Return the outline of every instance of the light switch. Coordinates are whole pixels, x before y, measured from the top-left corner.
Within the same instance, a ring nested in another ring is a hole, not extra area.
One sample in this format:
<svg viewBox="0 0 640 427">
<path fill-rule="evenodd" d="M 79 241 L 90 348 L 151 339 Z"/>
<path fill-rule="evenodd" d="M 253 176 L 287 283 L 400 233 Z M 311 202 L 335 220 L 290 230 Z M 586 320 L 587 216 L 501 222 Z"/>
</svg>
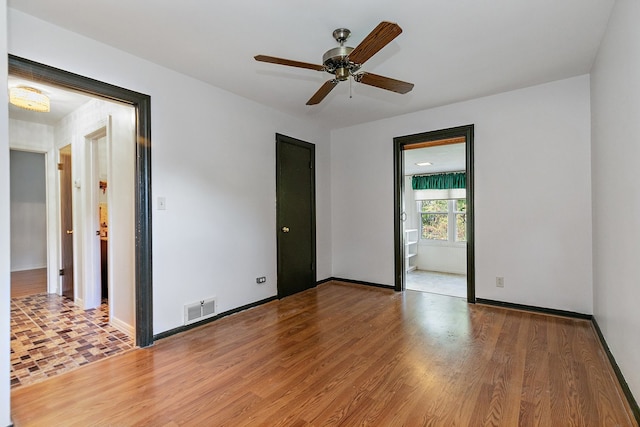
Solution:
<svg viewBox="0 0 640 427">
<path fill-rule="evenodd" d="M 158 197 L 157 200 L 157 209 L 160 210 L 166 210 L 166 201 L 165 197 Z"/>
</svg>

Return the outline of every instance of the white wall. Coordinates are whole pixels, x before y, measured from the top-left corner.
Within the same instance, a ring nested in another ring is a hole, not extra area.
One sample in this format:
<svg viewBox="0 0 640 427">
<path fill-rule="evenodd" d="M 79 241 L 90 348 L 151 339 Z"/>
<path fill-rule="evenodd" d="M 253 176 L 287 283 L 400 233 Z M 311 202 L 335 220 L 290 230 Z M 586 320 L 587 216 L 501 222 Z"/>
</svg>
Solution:
<svg viewBox="0 0 640 427">
<path fill-rule="evenodd" d="M 54 130 L 53 126 L 13 119 L 9 119 L 9 144 L 11 149 L 36 152 L 41 153 L 46 153 L 53 148 L 54 140 Z"/>
<path fill-rule="evenodd" d="M 640 252 L 640 193 L 638 189 L 638 160 L 640 156 L 640 145 L 637 138 L 640 133 L 640 44 L 640 3 L 635 0 L 618 0 L 614 6 L 605 37 L 601 45 L 592 71 L 591 86 L 592 112 L 592 155 L 594 279 L 594 315 L 617 362 L 636 400 L 640 400 L 640 371 L 638 365 L 640 350 L 640 312 L 637 305 L 640 300 L 640 264 L 637 257 Z"/>
<path fill-rule="evenodd" d="M 483 298 L 592 314 L 591 231 L 590 134 L 589 76 L 574 78 L 343 129 L 332 131 L 332 224 L 334 276 L 390 285 L 394 283 L 393 252 L 393 137 L 470 124 L 475 124 L 475 180 L 476 296 Z M 495 288 L 495 276 L 505 277 L 505 288 Z"/>
<path fill-rule="evenodd" d="M 15 11 L 9 9 L 9 53 L 143 93 L 151 95 L 153 219 L 153 284 L 154 334 L 183 325 L 183 305 L 211 296 L 217 296 L 218 311 L 225 311 L 276 295 L 275 154 L 275 132 L 316 143 L 318 280 L 331 276 L 330 234 L 329 133 L 312 122 L 291 117 L 188 77 Z M 155 209 L 157 196 L 165 196 L 167 209 L 161 212 Z M 267 276 L 267 284 L 256 285 L 255 277 Z"/>
<path fill-rule="evenodd" d="M 418 252 L 416 263 L 418 269 L 422 270 L 460 274 L 466 274 L 466 247 L 464 246 L 449 244 L 438 244 L 420 243 L 418 246 Z"/>
<path fill-rule="evenodd" d="M 10 154 L 11 234 L 11 271 L 16 271 L 45 268 L 47 263 L 46 190 L 45 154 L 12 150 Z"/>
<path fill-rule="evenodd" d="M 7 426 L 11 424 L 10 411 L 10 268 L 10 239 L 3 237 L 0 241 L 0 426 Z M 0 236 L 8 236 L 10 232 L 10 182 L 8 112 L 8 102 L 0 102 Z M 6 83 L 8 74 L 7 39 L 7 32 L 0 30 L 0 78 Z M 7 19 L 6 8 L 6 0 L 0 0 L 0 29 L 4 27 Z M 0 87 L 0 99 L 8 99 L 7 85 L 3 83 Z"/>
</svg>

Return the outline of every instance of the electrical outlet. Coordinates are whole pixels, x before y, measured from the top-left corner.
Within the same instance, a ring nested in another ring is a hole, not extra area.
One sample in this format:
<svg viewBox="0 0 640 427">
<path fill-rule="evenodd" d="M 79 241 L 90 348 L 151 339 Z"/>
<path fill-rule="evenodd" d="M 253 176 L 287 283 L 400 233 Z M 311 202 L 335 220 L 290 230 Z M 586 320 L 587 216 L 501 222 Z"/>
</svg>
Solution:
<svg viewBox="0 0 640 427">
<path fill-rule="evenodd" d="M 504 288 L 504 277 L 496 277 L 496 287 Z"/>
<path fill-rule="evenodd" d="M 266 278 L 267 277 L 264 276 L 256 278 L 256 283 L 261 284 L 266 282 Z"/>
</svg>

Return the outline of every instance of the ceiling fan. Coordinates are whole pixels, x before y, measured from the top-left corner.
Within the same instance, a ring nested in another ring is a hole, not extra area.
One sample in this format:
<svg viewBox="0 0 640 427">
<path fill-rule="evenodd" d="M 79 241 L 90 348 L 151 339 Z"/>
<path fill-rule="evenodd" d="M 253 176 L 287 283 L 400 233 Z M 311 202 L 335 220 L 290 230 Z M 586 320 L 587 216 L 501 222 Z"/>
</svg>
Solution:
<svg viewBox="0 0 640 427">
<path fill-rule="evenodd" d="M 336 29 L 333 33 L 334 38 L 341 46 L 328 50 L 323 56 L 323 64 L 319 65 L 263 55 L 258 55 L 253 58 L 257 61 L 328 72 L 335 77 L 325 82 L 315 94 L 307 101 L 306 105 L 314 105 L 320 103 L 340 81 L 346 81 L 351 75 L 356 82 L 403 94 L 412 90 L 414 84 L 367 72 L 359 71 L 362 65 L 375 54 L 399 35 L 402 31 L 399 24 L 383 21 L 355 48 L 343 45 L 351 34 L 350 30 L 343 28 Z"/>
</svg>

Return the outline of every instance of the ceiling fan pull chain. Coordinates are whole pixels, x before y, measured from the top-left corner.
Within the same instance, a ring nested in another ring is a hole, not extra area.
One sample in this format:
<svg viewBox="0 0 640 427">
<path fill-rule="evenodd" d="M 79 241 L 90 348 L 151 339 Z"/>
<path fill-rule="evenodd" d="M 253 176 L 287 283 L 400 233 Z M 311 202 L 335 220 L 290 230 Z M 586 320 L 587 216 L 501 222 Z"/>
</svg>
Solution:
<svg viewBox="0 0 640 427">
<path fill-rule="evenodd" d="M 349 81 L 349 97 L 351 100 L 352 96 L 352 78 L 350 78 Z"/>
</svg>

